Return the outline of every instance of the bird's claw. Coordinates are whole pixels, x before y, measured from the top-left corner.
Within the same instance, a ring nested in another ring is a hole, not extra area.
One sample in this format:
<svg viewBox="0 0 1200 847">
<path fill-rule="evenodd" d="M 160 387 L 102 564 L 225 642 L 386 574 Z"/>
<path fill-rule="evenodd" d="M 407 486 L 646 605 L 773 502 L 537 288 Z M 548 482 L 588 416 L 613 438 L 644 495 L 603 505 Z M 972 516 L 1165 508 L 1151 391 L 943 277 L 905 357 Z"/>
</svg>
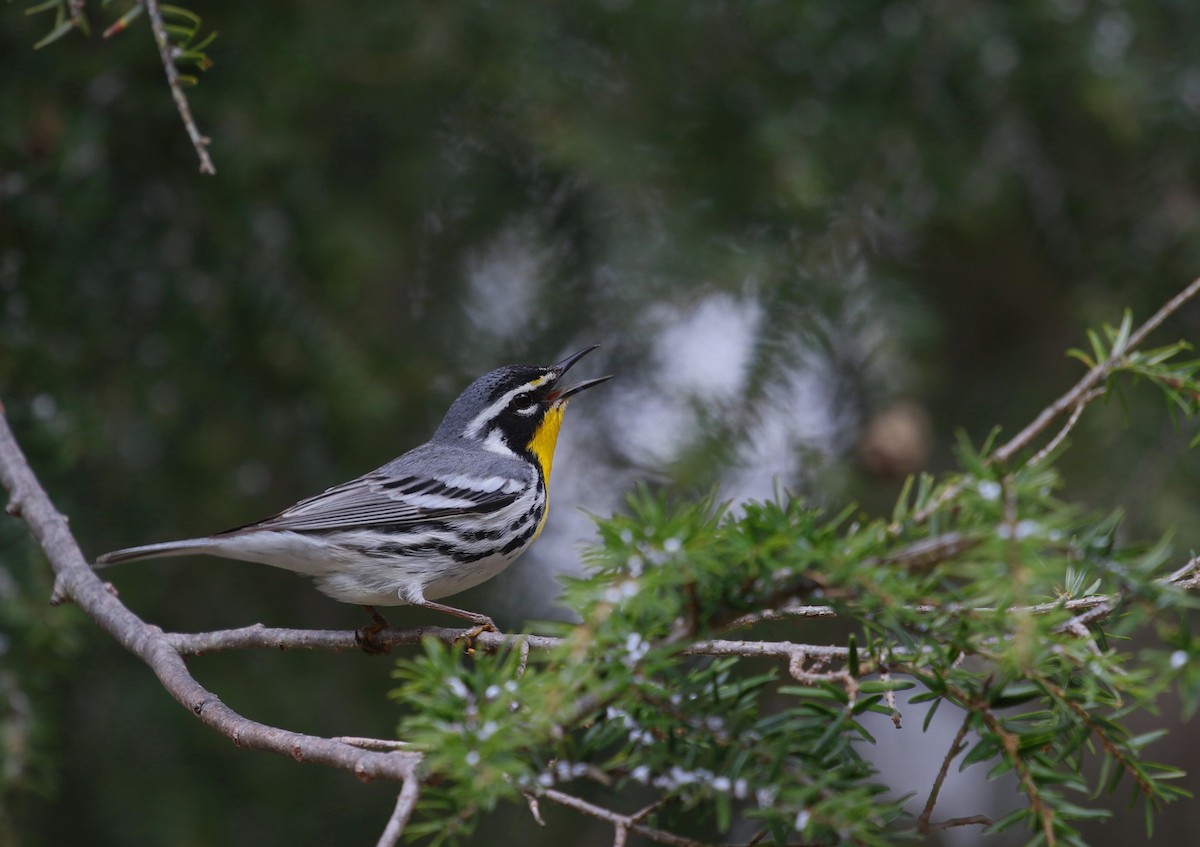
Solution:
<svg viewBox="0 0 1200 847">
<path fill-rule="evenodd" d="M 388 627 L 388 622 L 371 606 L 364 607 L 371 616 L 374 622 L 373 624 L 355 631 L 355 644 L 369 655 L 386 655 L 390 653 L 390 646 L 377 640 L 376 636 Z"/>
<path fill-rule="evenodd" d="M 376 637 L 385 627 L 377 625 L 374 625 L 355 630 L 355 644 L 369 655 L 386 655 L 390 653 L 391 646 L 378 640 Z"/>
<path fill-rule="evenodd" d="M 475 651 L 474 644 L 475 639 L 483 632 L 501 632 L 493 621 L 489 618 L 484 617 L 477 621 L 471 629 L 464 632 L 455 638 L 455 643 L 461 641 L 465 642 L 465 650 L 469 655 L 473 655 Z"/>
</svg>

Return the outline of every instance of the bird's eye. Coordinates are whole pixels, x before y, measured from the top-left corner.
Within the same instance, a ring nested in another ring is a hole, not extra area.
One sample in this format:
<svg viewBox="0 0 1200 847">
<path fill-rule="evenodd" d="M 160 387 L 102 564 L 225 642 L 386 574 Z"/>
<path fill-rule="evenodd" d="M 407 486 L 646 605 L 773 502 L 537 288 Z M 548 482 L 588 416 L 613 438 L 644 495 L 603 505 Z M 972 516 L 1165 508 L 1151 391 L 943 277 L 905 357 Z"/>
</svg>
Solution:
<svg viewBox="0 0 1200 847">
<path fill-rule="evenodd" d="M 512 401 L 513 408 L 518 411 L 526 411 L 531 409 L 534 405 L 534 401 L 531 395 L 527 393 L 523 393 L 515 396 Z"/>
</svg>

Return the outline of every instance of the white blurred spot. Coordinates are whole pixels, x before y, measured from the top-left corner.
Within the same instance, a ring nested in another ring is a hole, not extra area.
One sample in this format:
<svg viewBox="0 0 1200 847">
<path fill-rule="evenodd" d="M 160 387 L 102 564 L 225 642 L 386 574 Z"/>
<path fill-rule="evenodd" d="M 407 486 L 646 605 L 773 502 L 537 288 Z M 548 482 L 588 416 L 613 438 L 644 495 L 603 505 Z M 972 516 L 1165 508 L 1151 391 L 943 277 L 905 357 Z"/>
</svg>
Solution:
<svg viewBox="0 0 1200 847">
<path fill-rule="evenodd" d="M 701 399 L 716 400 L 731 397 L 741 389 L 750 360 L 761 317 L 761 307 L 757 302 L 746 299 L 736 300 L 729 295 L 717 294 L 690 308 L 681 309 L 668 307 L 659 317 L 662 325 L 656 351 L 663 382 L 677 393 L 691 394 Z"/>
<path fill-rule="evenodd" d="M 539 243 L 533 226 L 517 225 L 506 229 L 480 250 L 470 255 L 467 260 L 467 277 L 468 293 L 464 300 L 464 309 L 471 322 L 495 341 L 526 335 L 539 310 L 535 308 L 538 294 L 548 277 L 554 256 L 553 251 Z"/>
</svg>

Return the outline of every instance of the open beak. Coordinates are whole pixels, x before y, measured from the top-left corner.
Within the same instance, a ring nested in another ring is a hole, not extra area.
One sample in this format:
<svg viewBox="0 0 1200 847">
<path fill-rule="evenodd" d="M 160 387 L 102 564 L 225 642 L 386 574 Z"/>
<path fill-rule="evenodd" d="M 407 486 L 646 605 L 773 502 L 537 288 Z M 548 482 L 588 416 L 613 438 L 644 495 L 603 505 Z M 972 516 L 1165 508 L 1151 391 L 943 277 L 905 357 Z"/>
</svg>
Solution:
<svg viewBox="0 0 1200 847">
<path fill-rule="evenodd" d="M 598 378 L 590 379 L 561 390 L 556 386 L 550 393 L 551 402 L 557 402 L 568 398 L 582 391 L 611 379 L 612 374 Z M 562 377 L 573 365 L 587 354 L 596 349 L 600 345 L 592 345 L 569 356 L 550 368 L 555 374 L 556 381 Z"/>
</svg>

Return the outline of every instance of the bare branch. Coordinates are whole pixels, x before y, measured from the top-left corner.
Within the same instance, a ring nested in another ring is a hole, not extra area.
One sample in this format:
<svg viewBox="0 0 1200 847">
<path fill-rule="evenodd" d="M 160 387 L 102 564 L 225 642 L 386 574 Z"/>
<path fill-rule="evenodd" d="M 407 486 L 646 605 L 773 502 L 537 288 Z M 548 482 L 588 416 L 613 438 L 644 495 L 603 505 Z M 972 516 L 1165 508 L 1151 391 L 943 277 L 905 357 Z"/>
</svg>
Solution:
<svg viewBox="0 0 1200 847">
<path fill-rule="evenodd" d="M 397 844 L 414 809 L 419 795 L 419 780 L 413 776 L 404 780 L 397 799 L 396 805 L 385 829 L 377 843 L 377 847 L 393 847 Z"/>
<path fill-rule="evenodd" d="M 162 633 L 161 638 L 183 657 L 245 649 L 299 649 L 341 651 L 358 651 L 354 630 L 310 630 L 266 627 L 257 623 L 243 628 L 196 633 Z M 785 641 L 774 642 L 714 639 L 695 642 L 683 650 L 688 655 L 735 656 L 746 658 L 790 658 L 797 653 L 829 660 L 845 660 L 847 653 L 846 647 L 803 644 Z M 1115 594 L 1097 594 L 1009 608 L 1009 613 L 1040 615 L 1062 610 L 1081 613 L 1062 627 L 1075 623 L 1089 623 L 1105 616 L 1122 598 Z M 474 637 L 475 646 L 490 652 L 516 647 L 525 661 L 529 650 L 550 651 L 563 645 L 562 638 L 529 634 L 508 634 L 486 631 Z M 434 638 L 447 644 L 460 643 L 469 629 L 428 626 L 408 628 L 386 628 L 374 636 L 375 642 L 388 647 L 420 644 L 424 638 Z M 730 627 L 745 626 L 792 617 L 834 617 L 838 613 L 830 606 L 793 605 L 745 615 L 730 623 Z M 1200 587 L 1200 556 L 1196 556 L 1171 574 L 1159 580 L 1159 584 L 1188 589 Z M 994 607 L 964 607 L 925 605 L 913 609 L 919 613 L 994 614 Z"/>
<path fill-rule="evenodd" d="M 0 481 L 10 494 L 8 513 L 22 516 L 46 555 L 56 576 L 55 595 L 59 600 L 71 599 L 101 628 L 150 667 L 168 693 L 203 722 L 230 738 L 237 746 L 274 752 L 301 761 L 313 762 L 351 771 L 363 779 L 406 780 L 413 774 L 421 755 L 408 752 L 381 752 L 366 750 L 337 740 L 302 734 L 255 722 L 236 713 L 194 679 L 168 637 L 160 629 L 145 622 L 120 603 L 88 565 L 67 526 L 65 518 L 54 507 L 31 470 L 2 414 L 0 414 Z"/>
<path fill-rule="evenodd" d="M 197 633 L 168 633 L 164 636 L 181 655 L 192 656 L 249 648 L 330 650 L 337 651 L 360 649 L 353 630 L 309 630 L 267 627 L 256 624 L 237 629 Z M 418 645 L 426 638 L 431 637 L 448 644 L 460 642 L 471 629 L 430 626 L 407 628 L 386 628 L 372 636 L 372 641 L 382 646 Z M 475 646 L 493 652 L 508 647 L 519 647 L 522 641 L 531 649 L 548 650 L 561 646 L 562 638 L 522 634 L 517 636 L 484 630 L 472 639 Z"/>
<path fill-rule="evenodd" d="M 1089 397 L 1102 381 L 1118 368 L 1127 352 L 1140 345 L 1150 333 L 1163 323 L 1167 318 L 1200 292 L 1200 279 L 1196 279 L 1182 291 L 1161 307 L 1156 313 L 1129 336 L 1128 341 L 1123 348 L 1113 350 L 1107 360 L 1098 363 L 1073 387 L 1047 407 L 1028 425 L 1015 436 L 993 452 L 992 461 L 1005 464 L 1050 426 L 1051 422 L 1066 412 L 1075 410 L 1088 402 Z"/>
<path fill-rule="evenodd" d="M 192 115 L 189 103 L 183 90 L 178 70 L 175 63 L 175 56 L 162 15 L 158 0 L 139 0 L 146 10 L 165 71 L 169 87 L 186 130 L 200 161 L 200 173 L 215 175 L 216 170 L 207 150 L 210 139 L 202 134 L 198 128 Z"/>
<path fill-rule="evenodd" d="M 162 633 L 160 637 L 183 657 L 248 648 L 351 650 L 356 648 L 354 631 L 310 630 L 270 628 L 258 624 L 242 628 L 198 633 Z M 771 642 L 728 640 L 704 640 L 690 645 L 682 651 L 687 655 L 731 656 L 763 658 L 788 658 L 797 653 L 829 660 L 841 660 L 847 656 L 847 647 L 799 644 L 785 641 Z M 419 645 L 423 639 L 431 637 L 448 644 L 459 643 L 468 630 L 432 626 L 405 629 L 391 628 L 380 631 L 373 639 L 383 646 Z M 562 646 L 563 638 L 524 634 L 514 635 L 485 631 L 474 638 L 475 645 L 490 652 L 509 647 L 549 650 Z"/>
</svg>

